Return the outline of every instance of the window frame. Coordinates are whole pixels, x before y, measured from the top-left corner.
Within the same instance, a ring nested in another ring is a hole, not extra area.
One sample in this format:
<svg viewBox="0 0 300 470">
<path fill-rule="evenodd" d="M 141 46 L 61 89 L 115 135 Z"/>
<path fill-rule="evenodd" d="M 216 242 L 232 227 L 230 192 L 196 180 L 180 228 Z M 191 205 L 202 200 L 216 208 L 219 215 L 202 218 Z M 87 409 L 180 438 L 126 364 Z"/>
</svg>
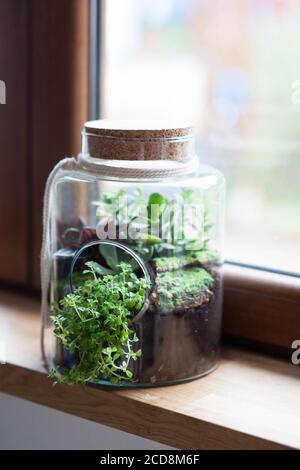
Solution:
<svg viewBox="0 0 300 470">
<path fill-rule="evenodd" d="M 224 270 L 224 334 L 229 340 L 251 346 L 257 349 L 289 357 L 291 353 L 292 342 L 300 337 L 300 277 L 286 273 L 265 270 L 261 268 L 244 266 L 225 263 Z"/>
<path fill-rule="evenodd" d="M 40 251 L 42 236 L 42 223 L 43 195 L 47 176 L 55 164 L 66 155 L 79 154 L 81 146 L 81 135 L 82 123 L 88 119 L 88 79 L 89 59 L 88 55 L 89 7 L 89 0 L 52 0 L 46 8 L 39 0 L 1 0 L 1 20 L 3 37 L 0 46 L 0 70 L 3 70 L 7 88 L 7 99 L 5 105 L 1 105 L 0 124 L 1 136 L 2 194 L 1 215 L 5 219 L 6 230 L 1 230 L 0 241 L 4 251 L 4 260 L 0 268 L 0 282 L 2 286 L 13 286 L 31 291 L 40 289 Z"/>
</svg>

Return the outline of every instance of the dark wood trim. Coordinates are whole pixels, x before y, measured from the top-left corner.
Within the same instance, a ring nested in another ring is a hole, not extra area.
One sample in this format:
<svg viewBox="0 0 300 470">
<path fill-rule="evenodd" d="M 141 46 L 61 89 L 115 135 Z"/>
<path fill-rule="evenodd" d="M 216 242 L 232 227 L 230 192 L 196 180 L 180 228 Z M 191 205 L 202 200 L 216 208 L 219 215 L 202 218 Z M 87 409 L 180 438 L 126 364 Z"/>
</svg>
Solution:
<svg viewBox="0 0 300 470">
<path fill-rule="evenodd" d="M 52 0 L 46 4 L 39 0 L 0 0 L 0 79 L 5 81 L 7 88 L 7 104 L 0 106 L 0 154 L 1 162 L 0 207 L 1 230 L 0 235 L 1 255 L 0 282 L 12 284 L 30 289 L 39 287 L 39 259 L 41 244 L 42 201 L 46 178 L 54 164 L 65 155 L 78 154 L 81 146 L 81 131 L 83 123 L 88 117 L 89 23 L 89 0 Z"/>
<path fill-rule="evenodd" d="M 286 354 L 290 354 L 292 340 L 300 338 L 300 278 L 248 268 L 226 265 L 225 269 L 224 322 L 224 333 L 231 338 L 239 339 L 246 343 L 255 345 L 259 348 L 266 347 L 272 351 L 276 351 Z"/>
<path fill-rule="evenodd" d="M 88 116 L 88 110 L 89 52 L 88 48 L 89 0 L 52 0 L 47 3 L 47 9 L 41 0 L 32 0 L 32 60 L 33 64 L 32 77 L 32 102 L 33 106 L 32 115 L 32 207 L 33 221 L 32 219 L 33 233 L 31 240 L 32 271 L 31 276 L 32 287 L 38 287 L 40 278 L 39 267 L 39 258 L 41 245 L 42 219 L 42 199 L 47 176 L 56 162 L 67 155 L 75 155 L 80 152 L 81 144 L 81 130 L 84 122 Z"/>
<path fill-rule="evenodd" d="M 0 157 L 1 173 L 0 196 L 0 218 L 1 222 L 0 239 L 1 262 L 0 267 L 0 281 L 22 284 L 26 283 L 28 264 L 26 253 L 28 242 L 28 230 L 27 207 L 28 183 L 26 179 L 28 132 L 28 127 L 27 66 L 26 58 L 27 46 L 27 29 L 28 13 L 26 0 L 0 0 L 0 79 L 6 83 L 6 104 L 0 104 Z"/>
<path fill-rule="evenodd" d="M 32 26 L 32 0 L 27 1 L 26 44 L 26 71 L 27 81 L 26 86 L 27 108 L 27 114 L 26 118 L 27 124 L 27 146 L 25 151 L 26 153 L 26 171 L 27 195 L 27 208 L 26 212 L 27 220 L 27 244 L 26 249 L 27 269 L 27 273 L 25 286 L 29 289 L 32 284 L 32 268 L 33 264 L 32 255 L 32 241 L 34 236 L 33 219 L 33 213 L 32 209 L 33 203 L 33 193 L 32 189 L 33 181 L 32 153 L 33 135 L 33 127 L 32 123 L 33 119 L 33 99 L 32 101 L 33 93 L 33 61 Z"/>
</svg>

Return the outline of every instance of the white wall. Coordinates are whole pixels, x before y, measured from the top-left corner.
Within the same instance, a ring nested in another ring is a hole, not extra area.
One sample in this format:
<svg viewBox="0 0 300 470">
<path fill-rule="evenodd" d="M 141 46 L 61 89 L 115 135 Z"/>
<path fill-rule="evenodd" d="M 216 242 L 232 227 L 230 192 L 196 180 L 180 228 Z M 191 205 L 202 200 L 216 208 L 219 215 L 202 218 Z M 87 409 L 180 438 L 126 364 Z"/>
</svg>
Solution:
<svg viewBox="0 0 300 470">
<path fill-rule="evenodd" d="M 142 449 L 143 450 L 150 450 L 169 449 L 171 448 L 150 440 L 137 437 L 130 434 L 97 424 L 39 405 L 28 402 L 11 396 L 0 393 L 0 450 L 29 449 L 67 449 L 88 450 L 92 449 L 101 450 L 125 449 L 130 450 Z"/>
</svg>

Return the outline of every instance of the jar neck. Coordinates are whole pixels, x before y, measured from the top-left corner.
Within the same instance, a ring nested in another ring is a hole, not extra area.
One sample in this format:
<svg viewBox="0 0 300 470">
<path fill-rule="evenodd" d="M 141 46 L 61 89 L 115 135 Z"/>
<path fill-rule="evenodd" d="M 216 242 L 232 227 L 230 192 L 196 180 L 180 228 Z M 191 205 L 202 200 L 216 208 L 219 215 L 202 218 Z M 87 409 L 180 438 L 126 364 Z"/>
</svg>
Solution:
<svg viewBox="0 0 300 470">
<path fill-rule="evenodd" d="M 169 160 L 141 161 L 97 159 L 84 155 L 80 155 L 79 160 L 80 165 L 84 170 L 107 178 L 118 179 L 144 180 L 155 179 L 159 180 L 167 178 L 172 178 L 197 174 L 199 167 L 199 158 L 195 155 L 184 162 L 173 161 Z"/>
</svg>

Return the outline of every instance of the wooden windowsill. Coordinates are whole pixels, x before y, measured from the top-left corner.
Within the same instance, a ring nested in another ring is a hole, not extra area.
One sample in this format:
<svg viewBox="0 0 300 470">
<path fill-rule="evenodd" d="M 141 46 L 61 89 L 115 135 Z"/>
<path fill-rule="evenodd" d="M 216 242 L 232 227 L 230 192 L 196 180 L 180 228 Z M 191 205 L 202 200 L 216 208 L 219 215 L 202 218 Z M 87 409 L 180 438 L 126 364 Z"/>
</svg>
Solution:
<svg viewBox="0 0 300 470">
<path fill-rule="evenodd" d="M 39 348 L 39 331 L 38 302 L 18 295 L 2 292 L 0 296 L 0 340 L 5 342 L 7 355 L 6 364 L 0 365 L 0 391 L 134 434 L 161 442 L 177 448 L 194 449 L 271 449 L 300 448 L 300 368 L 282 360 L 275 359 L 234 348 L 224 348 L 221 363 L 215 372 L 203 378 L 186 384 L 159 388 L 120 390 L 115 391 L 90 387 L 70 387 L 58 385 L 53 387 L 42 366 Z"/>
</svg>

